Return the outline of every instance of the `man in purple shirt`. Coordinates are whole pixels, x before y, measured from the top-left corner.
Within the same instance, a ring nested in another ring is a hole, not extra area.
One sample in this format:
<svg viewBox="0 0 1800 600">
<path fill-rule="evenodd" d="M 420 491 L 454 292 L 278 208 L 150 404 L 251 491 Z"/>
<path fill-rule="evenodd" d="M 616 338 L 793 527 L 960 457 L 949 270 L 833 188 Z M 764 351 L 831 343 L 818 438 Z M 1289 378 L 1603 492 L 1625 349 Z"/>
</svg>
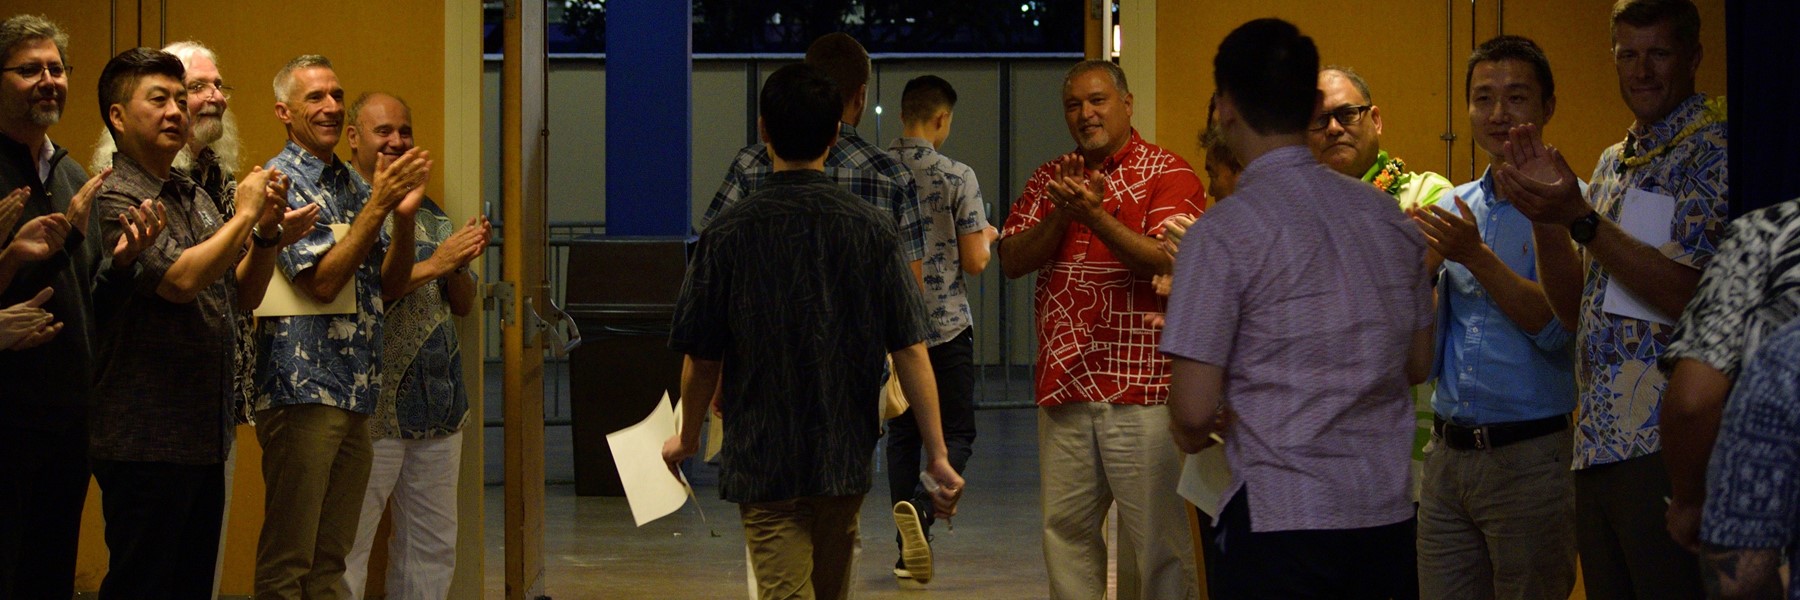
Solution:
<svg viewBox="0 0 1800 600">
<path fill-rule="evenodd" d="M 1177 263 L 1162 350 L 1175 360 L 1169 405 L 1174 442 L 1185 452 L 1197 452 L 1230 419 L 1225 439 L 1233 480 L 1217 523 L 1218 583 L 1224 597 L 1309 597 L 1317 595 L 1417 599 L 1414 541 L 1415 520 L 1409 481 L 1414 417 L 1406 386 L 1423 381 L 1430 371 L 1433 317 L 1421 235 L 1387 194 L 1316 163 L 1306 145 L 1306 129 L 1320 98 L 1316 87 L 1317 51 L 1311 39 L 1287 22 L 1264 18 L 1241 26 L 1224 40 L 1214 61 L 1219 124 L 1232 152 L 1246 163 L 1231 202 L 1221 203 L 1191 227 Z"/>
</svg>

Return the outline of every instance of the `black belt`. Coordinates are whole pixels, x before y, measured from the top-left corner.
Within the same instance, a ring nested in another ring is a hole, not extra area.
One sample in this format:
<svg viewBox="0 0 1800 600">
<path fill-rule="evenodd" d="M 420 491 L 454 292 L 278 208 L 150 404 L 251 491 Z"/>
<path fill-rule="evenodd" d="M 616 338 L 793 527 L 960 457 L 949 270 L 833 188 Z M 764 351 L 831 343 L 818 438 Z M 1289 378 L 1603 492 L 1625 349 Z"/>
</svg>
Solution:
<svg viewBox="0 0 1800 600">
<path fill-rule="evenodd" d="M 1470 427 L 1450 423 L 1434 415 L 1434 430 L 1449 447 L 1460 450 L 1483 450 L 1492 449 L 1562 431 L 1569 426 L 1568 417 L 1562 415 L 1527 421 L 1512 422 Z"/>
</svg>

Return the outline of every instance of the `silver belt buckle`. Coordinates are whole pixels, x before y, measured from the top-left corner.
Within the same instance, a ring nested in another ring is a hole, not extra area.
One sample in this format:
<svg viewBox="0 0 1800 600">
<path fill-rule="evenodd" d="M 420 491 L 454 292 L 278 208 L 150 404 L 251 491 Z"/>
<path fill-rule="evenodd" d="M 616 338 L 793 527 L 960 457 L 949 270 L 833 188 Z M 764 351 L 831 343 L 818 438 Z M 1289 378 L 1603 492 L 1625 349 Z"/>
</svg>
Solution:
<svg viewBox="0 0 1800 600">
<path fill-rule="evenodd" d="M 1473 428 L 1472 431 L 1476 449 L 1481 450 L 1485 450 L 1489 448 L 1486 432 L 1486 426 Z"/>
</svg>

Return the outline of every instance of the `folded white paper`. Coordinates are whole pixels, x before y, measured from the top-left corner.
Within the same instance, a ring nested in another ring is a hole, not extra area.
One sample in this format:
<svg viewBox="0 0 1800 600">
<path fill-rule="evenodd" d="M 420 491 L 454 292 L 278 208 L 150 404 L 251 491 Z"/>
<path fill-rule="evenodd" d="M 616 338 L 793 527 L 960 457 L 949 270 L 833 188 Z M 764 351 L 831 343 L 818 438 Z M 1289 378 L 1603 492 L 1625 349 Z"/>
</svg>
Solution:
<svg viewBox="0 0 1800 600">
<path fill-rule="evenodd" d="M 1231 478 L 1225 455 L 1223 444 L 1216 444 L 1200 452 L 1185 457 L 1183 469 L 1178 485 L 1178 494 L 1209 516 L 1216 518 L 1222 496 L 1230 485 Z"/>
<path fill-rule="evenodd" d="M 262 301 L 253 313 L 258 317 L 278 317 L 316 315 L 351 314 L 357 312 L 356 297 L 356 282 L 353 277 L 330 303 L 322 303 L 294 288 L 288 278 L 277 268 L 270 281 Z M 340 240 L 349 232 L 350 224 L 330 224 L 334 240 Z"/>
<path fill-rule="evenodd" d="M 1668 196 L 1633 188 L 1628 190 L 1623 200 L 1619 226 L 1634 238 L 1654 248 L 1660 248 L 1672 241 L 1671 226 L 1675 208 L 1675 198 Z M 1607 313 L 1669 325 L 1674 325 L 1674 316 L 1663 314 L 1613 279 L 1608 285 L 1602 311 Z"/>
<path fill-rule="evenodd" d="M 636 524 L 640 526 L 674 512 L 686 503 L 689 497 L 685 480 L 673 475 L 662 458 L 662 449 L 665 442 L 679 431 L 680 418 L 666 391 L 658 404 L 644 420 L 606 436 Z"/>
</svg>

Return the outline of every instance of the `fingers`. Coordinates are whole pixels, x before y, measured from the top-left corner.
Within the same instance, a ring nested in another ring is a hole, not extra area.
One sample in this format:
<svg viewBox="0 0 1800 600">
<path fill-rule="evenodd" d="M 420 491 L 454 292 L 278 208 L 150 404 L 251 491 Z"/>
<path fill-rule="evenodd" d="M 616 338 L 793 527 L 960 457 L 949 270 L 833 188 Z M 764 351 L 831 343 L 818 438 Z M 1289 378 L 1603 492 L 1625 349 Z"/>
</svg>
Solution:
<svg viewBox="0 0 1800 600">
<path fill-rule="evenodd" d="M 46 287 L 41 290 L 31 299 L 23 303 L 26 306 L 33 308 L 41 308 L 54 294 L 54 289 L 51 287 Z"/>
<path fill-rule="evenodd" d="M 14 350 L 23 350 L 41 345 L 53 339 L 63 328 L 63 322 L 56 322 L 53 324 L 39 329 L 29 336 L 15 343 L 11 348 Z"/>
<path fill-rule="evenodd" d="M 1467 221 L 1474 222 L 1472 211 L 1464 200 L 1458 196 L 1453 196 L 1454 201 L 1462 218 Z"/>
</svg>

